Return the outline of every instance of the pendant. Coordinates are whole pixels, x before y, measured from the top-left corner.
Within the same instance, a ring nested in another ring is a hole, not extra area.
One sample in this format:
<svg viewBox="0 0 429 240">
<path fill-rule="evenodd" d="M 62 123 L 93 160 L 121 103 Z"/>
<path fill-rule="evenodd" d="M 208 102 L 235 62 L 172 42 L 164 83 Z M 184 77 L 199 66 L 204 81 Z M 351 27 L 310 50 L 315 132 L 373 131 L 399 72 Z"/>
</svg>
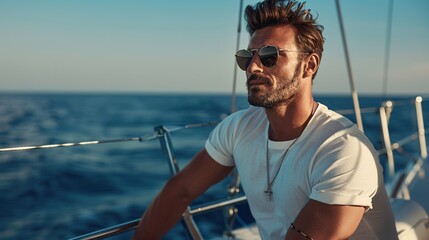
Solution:
<svg viewBox="0 0 429 240">
<path fill-rule="evenodd" d="M 267 201 L 271 201 L 272 200 L 272 196 L 273 192 L 272 192 L 270 187 L 266 187 L 268 188 L 263 192 L 266 194 Z"/>
</svg>

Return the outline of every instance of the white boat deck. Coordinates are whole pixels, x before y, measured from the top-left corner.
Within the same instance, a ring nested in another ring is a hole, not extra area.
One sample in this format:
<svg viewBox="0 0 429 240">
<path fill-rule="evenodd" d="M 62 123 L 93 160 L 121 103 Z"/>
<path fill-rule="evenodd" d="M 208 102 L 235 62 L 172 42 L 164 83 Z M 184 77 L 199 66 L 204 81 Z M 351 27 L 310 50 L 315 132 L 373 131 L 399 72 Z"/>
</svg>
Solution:
<svg viewBox="0 0 429 240">
<path fill-rule="evenodd" d="M 410 183 L 409 188 L 410 199 L 420 204 L 426 211 L 427 212 L 429 212 L 429 163 L 427 159 L 426 160 L 422 165 L 420 170 L 416 172 L 416 175 L 412 182 Z"/>
</svg>

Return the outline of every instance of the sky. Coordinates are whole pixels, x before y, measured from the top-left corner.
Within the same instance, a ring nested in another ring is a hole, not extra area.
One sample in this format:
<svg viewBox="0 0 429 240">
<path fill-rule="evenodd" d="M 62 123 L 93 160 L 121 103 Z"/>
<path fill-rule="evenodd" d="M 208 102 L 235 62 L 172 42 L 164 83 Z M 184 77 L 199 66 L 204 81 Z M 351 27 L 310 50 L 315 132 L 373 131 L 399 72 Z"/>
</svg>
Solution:
<svg viewBox="0 0 429 240">
<path fill-rule="evenodd" d="M 47 0 L 1 0 L 0 5 L 0 91 L 13 92 L 161 92 L 198 93 L 232 93 L 240 0 L 199 1 L 195 0 L 171 1 L 123 0 L 77 0 L 69 1 Z M 429 0 L 412 0 L 402 1 L 394 0 L 391 45 L 387 90 L 387 94 L 427 94 L 429 90 Z M 367 94 L 382 94 L 385 47 L 389 0 L 340 0 L 356 92 Z M 319 23 L 324 26 L 325 45 L 320 69 L 314 83 L 314 94 L 346 94 L 351 92 L 336 9 L 335 0 L 307 0 L 307 7 L 318 16 Z M 240 70 L 237 75 L 237 93 L 245 93 L 245 74 Z M 249 37 L 243 21 L 239 48 L 247 48 Z M 244 6 L 258 2 L 244 0 Z"/>
</svg>

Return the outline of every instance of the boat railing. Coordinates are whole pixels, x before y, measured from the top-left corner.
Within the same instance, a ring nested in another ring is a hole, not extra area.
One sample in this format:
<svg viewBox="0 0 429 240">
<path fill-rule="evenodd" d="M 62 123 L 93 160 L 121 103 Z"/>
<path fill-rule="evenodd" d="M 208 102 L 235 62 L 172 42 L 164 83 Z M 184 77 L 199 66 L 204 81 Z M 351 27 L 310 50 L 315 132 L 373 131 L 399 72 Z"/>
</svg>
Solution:
<svg viewBox="0 0 429 240">
<path fill-rule="evenodd" d="M 182 215 L 182 220 L 189 235 L 194 239 L 203 239 L 198 227 L 193 218 L 193 216 L 221 209 L 228 207 L 232 207 L 238 204 L 243 203 L 247 200 L 246 196 L 238 196 L 225 200 L 219 200 L 205 204 L 199 205 L 193 207 L 189 206 Z M 171 137 L 171 132 L 183 129 L 182 127 L 170 128 L 161 125 L 154 128 L 155 134 L 159 140 L 164 153 L 166 154 L 171 176 L 175 175 L 180 171 L 180 167 L 177 161 L 174 148 Z M 100 239 L 109 237 L 135 229 L 141 219 L 136 219 L 131 221 L 114 226 L 103 229 L 90 233 L 70 239 L 71 240 L 84 240 Z M 208 124 L 203 124 L 193 125 L 193 127 L 212 125 L 217 124 L 212 122 Z M 235 214 L 235 211 L 229 215 Z M 185 128 L 192 127 L 189 126 Z"/>
<path fill-rule="evenodd" d="M 100 144 L 135 141 L 144 142 L 159 139 L 161 147 L 167 158 L 171 176 L 175 175 L 180 171 L 171 137 L 171 133 L 182 130 L 192 128 L 209 126 L 213 126 L 217 124 L 217 122 L 207 122 L 209 123 L 195 124 L 190 124 L 183 126 L 174 126 L 170 127 L 162 125 L 156 126 L 153 133 L 142 137 L 136 137 L 117 139 L 101 140 L 54 144 L 28 146 L 18 147 L 0 148 L 0 152 L 28 151 L 29 150 L 57 148 L 94 145 Z M 219 200 L 191 207 L 188 207 L 182 215 L 182 220 L 189 235 L 194 239 L 203 239 L 203 238 L 193 218 L 193 216 L 225 208 L 229 208 L 233 211 L 227 211 L 231 222 L 237 211 L 234 206 L 248 201 L 245 195 L 237 195 L 238 190 L 229 188 L 230 197 L 226 200 Z M 136 228 L 139 222 L 139 218 L 134 220 L 103 229 L 72 238 L 69 240 L 78 240 L 101 239 L 127 232 Z M 227 225 L 232 228 L 232 224 Z"/>
<path fill-rule="evenodd" d="M 134 220 L 103 229 L 83 235 L 69 239 L 70 240 L 86 240 L 101 239 L 114 236 L 123 233 L 133 230 L 136 228 L 140 220 L 141 219 L 134 219 Z M 226 200 L 220 200 L 212 202 L 208 204 L 200 205 L 190 208 L 187 214 L 188 216 L 183 215 L 183 217 L 190 217 L 209 212 L 223 209 L 227 207 L 235 206 L 243 203 L 247 200 L 246 196 L 240 196 L 235 198 Z M 192 223 L 188 221 L 185 224 L 193 239 L 203 239 L 202 235 L 199 232 L 197 225 L 193 221 Z"/>
<path fill-rule="evenodd" d="M 379 109 L 384 148 L 378 150 L 378 154 L 381 155 L 385 154 L 387 157 L 388 175 L 391 179 L 392 185 L 389 194 L 391 198 L 400 198 L 408 200 L 411 198 L 410 195 L 409 187 L 414 178 L 419 175 L 422 166 L 427 157 L 427 153 L 426 132 L 429 132 L 429 129 L 425 129 L 422 106 L 423 97 L 417 96 L 414 101 L 417 127 L 417 132 L 413 133 L 392 144 L 389 132 L 389 117 L 394 105 L 392 101 L 386 101 Z M 395 171 L 395 166 L 394 151 L 406 156 L 410 161 L 406 168 L 397 173 Z M 420 154 L 418 155 L 405 153 L 403 146 L 416 141 L 418 141 L 420 150 Z"/>
<path fill-rule="evenodd" d="M 429 131 L 429 128 L 425 130 L 422 105 L 423 99 L 421 96 L 417 96 L 414 100 L 417 131 L 392 143 L 389 127 L 389 122 L 391 114 L 395 105 L 409 105 L 410 101 L 384 101 L 380 107 L 375 107 L 361 108 L 361 113 L 378 113 L 380 120 L 381 133 L 384 146 L 377 150 L 378 156 L 386 155 L 387 163 L 388 177 L 392 178 L 396 176 L 395 165 L 394 152 L 404 155 L 415 163 L 420 159 L 425 160 L 427 157 L 427 150 L 426 135 Z M 403 147 L 415 141 L 419 142 L 420 153 L 418 157 L 406 153 Z M 354 113 L 354 109 L 348 109 L 346 110 L 337 110 L 338 113 L 345 115 L 349 115 Z"/>
<path fill-rule="evenodd" d="M 391 197 L 399 197 L 407 199 L 407 191 L 408 185 L 418 173 L 419 167 L 427 157 L 425 133 L 429 131 L 424 128 L 424 123 L 422 111 L 422 98 L 418 96 L 415 100 L 416 115 L 418 131 L 399 141 L 391 143 L 389 132 L 389 117 L 394 105 L 392 101 L 386 101 L 380 108 L 363 108 L 361 112 L 364 113 L 374 112 L 378 109 L 380 117 L 383 139 L 385 147 L 377 151 L 379 155 L 387 154 L 387 163 L 389 176 L 396 177 L 395 183 L 390 192 Z M 154 132 L 143 137 L 138 137 L 119 139 L 91 141 L 72 143 L 55 144 L 8 148 L 0 148 L 0 152 L 20 151 L 51 148 L 82 146 L 98 144 L 131 141 L 137 141 L 144 142 L 158 139 L 162 149 L 166 156 L 171 176 L 175 175 L 180 171 L 171 137 L 171 133 L 177 131 L 190 128 L 209 126 L 214 126 L 218 122 L 210 122 L 208 123 L 169 127 L 161 125 L 154 128 Z M 225 232 L 227 236 L 231 234 L 233 225 L 234 218 L 237 213 L 236 205 L 247 202 L 246 196 L 237 194 L 239 179 L 237 174 L 233 183 L 228 190 L 229 196 L 225 199 L 220 200 L 200 205 L 188 207 L 182 216 L 182 220 L 189 235 L 194 239 L 203 239 L 198 227 L 192 216 L 227 208 L 226 220 L 230 221 Z M 420 152 L 420 157 L 410 156 L 414 164 L 413 169 L 409 169 L 400 174 L 395 174 L 394 151 L 400 151 L 404 145 L 419 140 Z M 136 219 L 131 221 L 127 222 L 69 239 L 71 240 L 92 239 L 102 239 L 130 231 L 136 228 L 140 220 Z M 349 110 L 338 110 L 341 114 L 353 113 Z"/>
</svg>

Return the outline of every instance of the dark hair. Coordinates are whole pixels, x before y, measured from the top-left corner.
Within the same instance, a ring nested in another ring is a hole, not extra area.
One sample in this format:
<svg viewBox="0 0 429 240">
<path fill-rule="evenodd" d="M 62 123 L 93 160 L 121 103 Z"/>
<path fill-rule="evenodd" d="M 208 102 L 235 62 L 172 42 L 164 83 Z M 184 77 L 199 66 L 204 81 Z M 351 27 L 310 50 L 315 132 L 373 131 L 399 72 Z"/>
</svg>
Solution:
<svg viewBox="0 0 429 240">
<path fill-rule="evenodd" d="M 247 30 L 251 36 L 255 31 L 269 26 L 286 25 L 293 26 L 297 31 L 296 41 L 299 50 L 318 54 L 321 60 L 324 40 L 322 33 L 324 27 L 316 22 L 317 17 L 313 17 L 309 9 L 304 9 L 305 2 L 299 3 L 295 1 L 273 0 L 264 0 L 266 1 L 260 2 L 253 6 L 250 5 L 245 8 L 245 19 L 247 22 Z"/>
</svg>

